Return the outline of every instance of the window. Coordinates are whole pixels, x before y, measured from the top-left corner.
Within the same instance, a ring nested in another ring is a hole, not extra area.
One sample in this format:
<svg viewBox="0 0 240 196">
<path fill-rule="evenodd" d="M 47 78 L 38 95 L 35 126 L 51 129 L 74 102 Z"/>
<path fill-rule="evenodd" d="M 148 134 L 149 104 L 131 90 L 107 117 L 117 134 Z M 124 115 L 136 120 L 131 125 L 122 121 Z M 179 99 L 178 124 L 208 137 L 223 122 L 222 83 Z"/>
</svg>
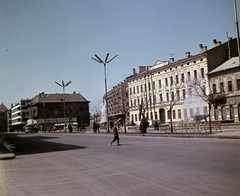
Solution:
<svg viewBox="0 0 240 196">
<path fill-rule="evenodd" d="M 222 81 L 220 84 L 220 92 L 224 92 L 224 83 Z"/>
<path fill-rule="evenodd" d="M 161 88 L 161 80 L 159 80 L 159 88 Z"/>
<path fill-rule="evenodd" d="M 180 100 L 180 94 L 178 89 L 176 92 L 176 96 L 177 100 Z"/>
<path fill-rule="evenodd" d="M 194 79 L 197 79 L 197 70 L 194 70 Z"/>
<path fill-rule="evenodd" d="M 137 114 L 135 114 L 135 121 L 137 121 Z"/>
<path fill-rule="evenodd" d="M 168 86 L 168 80 L 169 79 L 165 78 L 165 85 Z"/>
<path fill-rule="evenodd" d="M 130 95 L 132 95 L 132 88 L 130 88 Z"/>
<path fill-rule="evenodd" d="M 186 122 L 188 117 L 187 114 L 187 109 L 184 109 L 184 118 Z"/>
<path fill-rule="evenodd" d="M 184 88 L 182 92 L 183 94 L 183 99 L 186 99 L 186 93 Z"/>
<path fill-rule="evenodd" d="M 135 94 L 135 87 L 133 87 L 133 94 Z"/>
<path fill-rule="evenodd" d="M 139 86 L 137 86 L 137 93 L 139 93 Z"/>
<path fill-rule="evenodd" d="M 153 80 L 152 84 L 152 88 L 154 91 L 155 87 L 155 82 Z"/>
<path fill-rule="evenodd" d="M 201 68 L 201 77 L 204 77 L 204 68 Z"/>
<path fill-rule="evenodd" d="M 190 72 L 187 72 L 188 81 L 192 80 L 191 79 L 191 75 Z"/>
<path fill-rule="evenodd" d="M 176 84 L 180 83 L 179 82 L 179 79 L 177 74 L 176 76 Z"/>
<path fill-rule="evenodd" d="M 173 77 L 171 75 L 170 80 L 171 85 L 173 85 Z"/>
<path fill-rule="evenodd" d="M 164 101 L 163 100 L 162 94 L 160 94 L 160 102 Z"/>
<path fill-rule="evenodd" d="M 169 101 L 169 93 L 166 93 L 166 100 Z"/>
<path fill-rule="evenodd" d="M 190 108 L 190 117 L 193 117 L 194 112 L 193 114 L 193 108 Z"/>
<path fill-rule="evenodd" d="M 136 107 L 136 99 L 134 99 L 134 107 Z"/>
<path fill-rule="evenodd" d="M 213 93 L 214 93 L 218 92 L 216 90 L 216 84 L 214 84 L 212 85 Z"/>
<path fill-rule="evenodd" d="M 185 81 L 184 77 L 184 73 L 182 73 L 181 76 L 181 82 L 184 82 Z"/>
<path fill-rule="evenodd" d="M 157 103 L 156 102 L 156 95 L 153 95 L 153 104 Z"/>
<path fill-rule="evenodd" d="M 173 119 L 176 119 L 176 111 L 175 110 L 171 111 L 173 112 Z"/>
<path fill-rule="evenodd" d="M 167 111 L 168 117 L 169 120 L 171 118 L 171 114 L 169 110 Z"/>
<path fill-rule="evenodd" d="M 181 111 L 182 110 L 178 109 L 178 119 L 181 119 Z"/>
<path fill-rule="evenodd" d="M 237 90 L 240 90 L 240 79 L 238 79 L 236 80 L 237 86 Z"/>
<path fill-rule="evenodd" d="M 232 91 L 232 81 L 228 81 L 228 91 Z"/>
<path fill-rule="evenodd" d="M 149 90 L 151 90 L 151 83 L 149 81 L 148 86 Z"/>
<path fill-rule="evenodd" d="M 171 100 L 174 101 L 174 92 L 172 92 L 171 95 Z"/>
<path fill-rule="evenodd" d="M 141 84 L 140 89 L 142 93 L 143 91 L 143 86 Z"/>
</svg>

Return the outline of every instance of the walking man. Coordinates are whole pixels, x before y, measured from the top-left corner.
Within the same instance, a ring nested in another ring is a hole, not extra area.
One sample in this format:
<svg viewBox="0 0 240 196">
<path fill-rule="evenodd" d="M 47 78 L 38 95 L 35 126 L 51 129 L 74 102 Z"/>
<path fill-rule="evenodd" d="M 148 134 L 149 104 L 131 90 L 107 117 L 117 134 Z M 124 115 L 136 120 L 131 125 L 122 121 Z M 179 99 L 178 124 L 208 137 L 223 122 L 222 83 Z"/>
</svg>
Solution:
<svg viewBox="0 0 240 196">
<path fill-rule="evenodd" d="M 114 137 L 112 142 L 111 143 L 110 141 L 111 145 L 117 140 L 118 147 L 120 145 L 119 141 L 119 137 L 117 127 L 117 123 L 115 123 L 114 126 L 113 131 Z"/>
</svg>

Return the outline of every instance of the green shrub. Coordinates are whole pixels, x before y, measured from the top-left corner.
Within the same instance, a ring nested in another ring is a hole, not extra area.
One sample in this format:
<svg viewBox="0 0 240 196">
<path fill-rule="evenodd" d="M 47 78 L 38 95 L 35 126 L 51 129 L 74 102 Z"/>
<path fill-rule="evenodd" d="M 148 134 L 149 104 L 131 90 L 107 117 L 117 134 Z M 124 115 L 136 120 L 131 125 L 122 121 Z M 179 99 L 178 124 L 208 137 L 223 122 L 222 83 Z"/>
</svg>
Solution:
<svg viewBox="0 0 240 196">
<path fill-rule="evenodd" d="M 140 124 L 140 129 L 141 133 L 146 133 L 147 132 L 147 128 L 149 125 L 149 121 L 148 123 L 147 117 L 146 119 L 145 117 L 141 119 Z"/>
</svg>

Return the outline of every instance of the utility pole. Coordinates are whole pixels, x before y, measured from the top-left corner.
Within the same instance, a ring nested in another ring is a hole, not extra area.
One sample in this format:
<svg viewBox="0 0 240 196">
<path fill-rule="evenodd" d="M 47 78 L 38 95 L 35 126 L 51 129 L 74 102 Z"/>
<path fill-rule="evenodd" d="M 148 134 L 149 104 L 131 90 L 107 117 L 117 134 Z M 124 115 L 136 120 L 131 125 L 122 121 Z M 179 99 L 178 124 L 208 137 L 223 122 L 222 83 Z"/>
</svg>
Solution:
<svg viewBox="0 0 240 196">
<path fill-rule="evenodd" d="M 232 0 L 234 1 L 234 5 L 235 19 L 236 28 L 237 40 L 238 53 L 239 61 L 239 66 L 240 64 L 240 51 L 239 36 L 239 31 L 238 20 L 237 9 L 236 0 Z"/>
<path fill-rule="evenodd" d="M 97 58 L 91 57 L 94 61 L 95 61 L 104 65 L 104 69 L 105 81 L 105 96 L 106 106 L 106 110 L 107 126 L 107 132 L 111 132 L 109 130 L 109 126 L 108 111 L 108 100 L 107 89 L 107 85 L 106 70 L 106 65 L 110 62 L 119 55 L 116 55 L 112 58 L 109 60 L 108 59 L 109 53 L 107 53 L 105 60 L 106 61 L 104 61 L 95 54 L 94 56 Z"/>
<path fill-rule="evenodd" d="M 62 84 L 59 83 L 55 81 L 55 83 L 63 88 L 63 102 L 64 116 L 64 132 L 66 132 L 66 115 L 65 100 L 65 87 L 71 84 L 73 82 L 69 81 L 69 82 L 65 84 L 63 80 L 62 79 Z"/>
</svg>

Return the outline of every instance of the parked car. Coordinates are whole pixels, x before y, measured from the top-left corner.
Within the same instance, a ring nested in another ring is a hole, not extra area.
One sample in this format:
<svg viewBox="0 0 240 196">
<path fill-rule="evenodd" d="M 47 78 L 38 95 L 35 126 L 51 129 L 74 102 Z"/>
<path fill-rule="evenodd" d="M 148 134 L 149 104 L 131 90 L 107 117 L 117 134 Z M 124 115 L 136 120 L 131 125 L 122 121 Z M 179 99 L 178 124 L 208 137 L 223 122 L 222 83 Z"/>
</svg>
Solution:
<svg viewBox="0 0 240 196">
<path fill-rule="evenodd" d="M 38 128 L 32 125 L 28 125 L 24 127 L 25 131 L 25 133 L 34 133 L 38 132 Z"/>
</svg>

